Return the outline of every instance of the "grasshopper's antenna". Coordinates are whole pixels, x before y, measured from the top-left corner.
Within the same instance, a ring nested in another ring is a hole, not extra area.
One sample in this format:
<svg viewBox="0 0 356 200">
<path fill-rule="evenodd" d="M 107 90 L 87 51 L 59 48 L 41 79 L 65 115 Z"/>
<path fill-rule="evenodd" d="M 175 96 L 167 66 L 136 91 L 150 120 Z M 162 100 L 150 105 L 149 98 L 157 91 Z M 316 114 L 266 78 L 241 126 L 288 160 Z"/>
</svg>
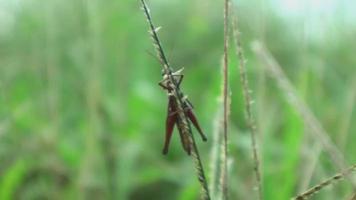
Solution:
<svg viewBox="0 0 356 200">
<path fill-rule="evenodd" d="M 163 65 L 163 67 L 168 73 L 172 73 L 172 71 L 169 66 L 168 62 L 163 50 L 162 46 L 158 37 L 157 32 L 159 31 L 160 27 L 155 28 L 155 27 L 153 24 L 152 19 L 150 15 L 150 12 L 144 0 L 141 0 L 142 6 L 143 4 L 143 9 L 150 27 L 150 31 L 149 31 L 151 36 L 156 50 L 158 55 L 158 57 Z"/>
</svg>

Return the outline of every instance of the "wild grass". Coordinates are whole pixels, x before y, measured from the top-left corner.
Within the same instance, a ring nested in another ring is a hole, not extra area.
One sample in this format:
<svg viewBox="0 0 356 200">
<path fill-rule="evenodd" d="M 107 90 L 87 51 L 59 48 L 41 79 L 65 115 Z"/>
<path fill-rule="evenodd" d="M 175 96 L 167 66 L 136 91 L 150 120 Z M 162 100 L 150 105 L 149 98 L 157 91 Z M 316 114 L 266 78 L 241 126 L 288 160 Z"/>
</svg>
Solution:
<svg viewBox="0 0 356 200">
<path fill-rule="evenodd" d="M 304 200 L 308 199 L 312 196 L 317 193 L 324 188 L 340 180 L 345 177 L 349 176 L 353 171 L 356 171 L 356 165 L 354 165 L 350 167 L 342 172 L 335 175 L 316 185 L 304 192 L 303 192 L 293 199 L 298 200 Z"/>
<path fill-rule="evenodd" d="M 223 132 L 221 163 L 222 161 L 221 168 L 221 175 L 220 179 L 222 198 L 223 200 L 227 200 L 229 198 L 228 181 L 228 125 L 228 100 L 229 96 L 228 91 L 228 83 L 229 79 L 228 78 L 229 64 L 228 60 L 229 60 L 228 54 L 229 34 L 229 4 L 230 6 L 229 0 L 224 0 L 224 42 L 223 65 L 223 78 L 222 76 L 223 84 Z"/>
<path fill-rule="evenodd" d="M 257 42 L 253 44 L 253 49 L 256 54 L 261 60 L 274 78 L 285 95 L 287 100 L 292 104 L 303 118 L 304 119 L 304 123 L 308 125 L 311 131 L 310 132 L 314 138 L 315 141 L 320 143 L 325 151 L 329 154 L 331 160 L 335 166 L 337 168 L 341 170 L 346 168 L 346 162 L 344 157 L 340 150 L 336 146 L 332 141 L 329 136 L 315 116 L 300 98 L 298 98 L 296 90 L 291 84 L 277 62 L 261 43 Z M 355 186 L 354 179 L 349 179 L 354 188 Z"/>
<path fill-rule="evenodd" d="M 246 117 L 246 121 L 250 130 L 251 138 L 252 153 L 254 161 L 254 172 L 256 177 L 256 181 L 258 194 L 258 199 L 261 200 L 263 199 L 261 174 L 260 165 L 260 159 L 258 154 L 257 133 L 257 129 L 254 117 L 253 118 L 251 106 L 253 102 L 250 93 L 252 92 L 249 85 L 248 80 L 246 69 L 246 61 L 242 47 L 241 40 L 241 36 L 238 27 L 238 20 L 237 16 L 234 12 L 232 16 L 233 20 L 232 26 L 235 44 L 236 53 L 239 60 L 239 65 L 240 79 L 243 90 Z"/>
<path fill-rule="evenodd" d="M 129 0 L 109 1 L 55 0 L 49 1 L 0 1 L 0 199 L 78 199 L 83 198 L 133 200 L 147 199 L 166 200 L 194 200 L 199 198 L 201 187 L 193 170 L 191 158 L 182 151 L 177 132 L 173 134 L 169 156 L 161 156 L 161 148 L 164 138 L 167 97 L 156 84 L 161 78 L 161 67 L 146 51 L 151 51 L 152 45 L 147 35 L 147 25 L 140 9 L 140 2 Z M 355 116 L 355 40 L 356 26 L 351 17 L 353 4 L 339 4 L 328 13 L 318 12 L 309 4 L 302 8 L 309 12 L 285 12 L 284 2 L 278 5 L 270 1 L 251 0 L 247 1 L 237 1 L 238 30 L 242 33 L 240 37 L 247 68 L 246 72 L 251 99 L 257 102 L 250 109 L 258 130 L 256 146 L 260 157 L 263 192 L 263 199 L 286 200 L 304 192 L 337 171 L 343 171 L 349 163 L 355 163 L 356 136 L 352 131 L 356 129 Z M 224 1 L 167 1 L 149 0 L 156 23 L 161 25 L 160 38 L 165 45 L 172 66 L 186 69 L 182 88 L 189 96 L 204 131 L 208 136 L 208 143 L 197 142 L 204 166 L 212 165 L 206 172 L 210 186 L 212 199 L 221 198 L 222 187 L 220 180 L 224 119 L 223 90 L 224 64 L 220 64 L 224 46 Z M 254 199 L 256 180 L 254 171 L 255 161 L 250 157 L 253 151 L 248 120 L 246 116 L 246 97 L 240 84 L 240 74 L 237 67 L 227 67 L 228 96 L 227 139 L 228 148 L 226 182 L 228 190 L 225 194 L 230 199 Z M 350 173 L 345 181 L 336 182 L 309 198 L 317 200 L 354 199 L 355 193 L 348 179 L 354 179 Z M 257 38 L 263 40 L 265 46 L 284 71 L 281 77 L 266 78 L 273 73 L 269 70 L 261 70 L 269 64 L 255 54 L 248 46 Z M 239 66 L 239 60 L 230 39 L 226 49 L 228 66 Z M 274 82 L 287 78 L 293 92 L 281 88 Z M 287 102 L 298 98 L 302 106 Z M 213 158 L 209 159 L 209 152 L 215 152 Z M 315 135 L 317 130 L 322 130 L 323 134 Z M 233 19 L 230 11 L 229 25 Z M 229 37 L 233 29 L 230 25 Z M 218 130 L 213 130 L 214 123 Z"/>
</svg>

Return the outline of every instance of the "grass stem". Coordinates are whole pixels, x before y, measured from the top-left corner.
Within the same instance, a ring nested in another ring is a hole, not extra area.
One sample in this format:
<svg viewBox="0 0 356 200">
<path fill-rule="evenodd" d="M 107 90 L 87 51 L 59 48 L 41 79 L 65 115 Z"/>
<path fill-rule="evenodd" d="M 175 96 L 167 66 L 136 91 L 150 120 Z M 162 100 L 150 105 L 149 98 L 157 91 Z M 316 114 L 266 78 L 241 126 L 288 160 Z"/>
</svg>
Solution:
<svg viewBox="0 0 356 200">
<path fill-rule="evenodd" d="M 350 167 L 342 172 L 335 175 L 329 178 L 313 187 L 295 197 L 294 200 L 305 200 L 310 198 L 310 197 L 318 192 L 327 186 L 336 182 L 342 179 L 351 173 L 355 171 L 356 171 L 356 164 L 355 164 Z"/>
<path fill-rule="evenodd" d="M 250 89 L 246 69 L 246 61 L 243 50 L 241 42 L 241 38 L 240 33 L 238 27 L 238 19 L 236 13 L 233 13 L 233 31 L 235 42 L 236 54 L 239 59 L 239 63 L 240 79 L 243 89 L 243 93 L 245 106 L 245 110 L 247 123 L 250 130 L 252 150 L 254 162 L 254 171 L 256 178 L 257 183 L 258 199 L 261 200 L 263 199 L 262 188 L 261 174 L 260 167 L 260 161 L 258 153 L 257 141 L 256 136 L 257 138 L 257 130 L 255 120 L 252 114 L 251 108 L 252 100 L 250 93 Z"/>
<path fill-rule="evenodd" d="M 228 27 L 229 7 L 229 0 L 225 0 L 224 3 L 224 45 L 223 66 L 223 115 L 224 113 L 223 120 L 223 139 L 222 166 L 221 171 L 222 169 L 221 178 L 221 185 L 222 197 L 224 200 L 228 199 L 228 186 L 227 181 L 228 183 L 227 176 L 228 169 L 227 164 L 227 155 L 228 147 L 227 149 L 228 135 L 227 137 L 228 127 L 228 35 L 229 31 Z"/>
</svg>

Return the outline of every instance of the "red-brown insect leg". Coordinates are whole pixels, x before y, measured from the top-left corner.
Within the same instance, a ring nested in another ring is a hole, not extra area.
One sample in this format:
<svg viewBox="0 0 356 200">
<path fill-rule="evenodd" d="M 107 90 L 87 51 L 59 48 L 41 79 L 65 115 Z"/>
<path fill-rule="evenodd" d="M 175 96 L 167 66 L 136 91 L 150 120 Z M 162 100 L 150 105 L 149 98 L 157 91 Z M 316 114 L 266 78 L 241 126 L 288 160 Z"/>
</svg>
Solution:
<svg viewBox="0 0 356 200">
<path fill-rule="evenodd" d="M 177 119 L 177 113 L 176 115 L 173 103 L 174 105 L 174 99 L 170 98 L 169 97 L 168 109 L 166 121 L 166 133 L 164 146 L 163 150 L 163 154 L 167 154 L 168 152 L 170 142 L 173 131 L 174 126 Z"/>
<path fill-rule="evenodd" d="M 197 120 L 191 108 L 187 109 L 186 113 L 188 116 L 190 120 L 196 128 L 200 134 L 202 138 L 203 141 L 207 141 L 207 138 L 201 129 Z"/>
</svg>

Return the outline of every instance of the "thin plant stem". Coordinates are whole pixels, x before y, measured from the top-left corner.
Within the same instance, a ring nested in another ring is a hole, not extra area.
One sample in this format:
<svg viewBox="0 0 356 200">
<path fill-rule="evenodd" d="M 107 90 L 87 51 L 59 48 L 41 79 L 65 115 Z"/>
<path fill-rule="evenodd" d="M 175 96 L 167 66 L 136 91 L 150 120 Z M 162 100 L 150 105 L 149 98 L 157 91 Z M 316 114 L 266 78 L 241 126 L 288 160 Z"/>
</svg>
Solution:
<svg viewBox="0 0 356 200">
<path fill-rule="evenodd" d="M 57 36 L 55 30 L 55 26 L 53 26 L 53 22 L 55 19 L 53 14 L 54 8 L 53 4 L 49 3 L 46 6 L 46 38 L 45 36 L 46 44 L 46 58 L 45 65 L 46 69 L 48 94 L 47 98 L 48 104 L 48 114 L 50 121 L 52 129 L 50 133 L 53 140 L 57 142 L 59 123 L 59 112 L 58 108 L 59 102 L 59 94 L 58 90 L 59 84 L 58 73 L 59 73 L 58 69 L 60 69 L 57 65 L 57 54 L 58 54 L 56 46 Z"/>
<path fill-rule="evenodd" d="M 295 197 L 294 200 L 305 200 L 310 198 L 310 197 L 318 192 L 327 186 L 332 184 L 342 179 L 351 173 L 355 171 L 356 171 L 356 164 L 355 164 L 350 167 L 342 172 L 335 175 L 329 178 L 313 187 Z"/>
<path fill-rule="evenodd" d="M 221 171 L 221 165 L 219 161 L 221 160 L 221 153 L 222 135 L 223 123 L 222 96 L 220 96 L 218 104 L 218 110 L 217 110 L 214 118 L 214 122 L 212 138 L 212 147 L 211 151 L 210 168 L 210 187 L 211 197 L 214 199 L 218 199 L 219 187 L 220 187 L 219 183 L 219 179 Z"/>
<path fill-rule="evenodd" d="M 188 126 L 190 131 L 188 135 L 192 148 L 191 155 L 192 156 L 195 167 L 195 170 L 197 174 L 197 176 L 201 186 L 201 190 L 202 194 L 201 195 L 201 199 L 206 200 L 210 200 L 210 195 L 207 180 L 205 176 L 205 175 L 202 162 L 200 156 L 195 140 L 191 130 L 190 124 L 188 122 Z"/>
<path fill-rule="evenodd" d="M 233 12 L 233 31 L 235 42 L 236 54 L 239 59 L 239 63 L 240 79 L 243 89 L 243 94 L 244 98 L 246 118 L 248 126 L 250 130 L 251 138 L 252 151 L 254 162 L 254 171 L 256 178 L 257 183 L 258 199 L 261 200 L 263 199 L 262 190 L 262 186 L 260 166 L 260 161 L 258 153 L 257 141 L 256 136 L 257 138 L 257 130 L 255 120 L 252 114 L 251 107 L 252 102 L 250 92 L 251 91 L 249 86 L 248 79 L 246 71 L 246 61 L 243 50 L 241 42 L 241 36 L 238 27 L 238 20 L 237 16 L 235 12 Z"/>
<path fill-rule="evenodd" d="M 224 3 L 224 44 L 223 67 L 223 120 L 223 141 L 222 146 L 223 144 L 222 155 L 222 166 L 221 171 L 222 169 L 221 178 L 221 183 L 222 199 L 224 200 L 228 199 L 228 185 L 227 174 L 228 170 L 227 161 L 227 154 L 228 149 L 227 145 L 228 139 L 228 88 L 228 35 L 229 31 L 228 27 L 229 23 L 228 24 L 229 10 L 229 0 L 225 0 Z"/>
</svg>

